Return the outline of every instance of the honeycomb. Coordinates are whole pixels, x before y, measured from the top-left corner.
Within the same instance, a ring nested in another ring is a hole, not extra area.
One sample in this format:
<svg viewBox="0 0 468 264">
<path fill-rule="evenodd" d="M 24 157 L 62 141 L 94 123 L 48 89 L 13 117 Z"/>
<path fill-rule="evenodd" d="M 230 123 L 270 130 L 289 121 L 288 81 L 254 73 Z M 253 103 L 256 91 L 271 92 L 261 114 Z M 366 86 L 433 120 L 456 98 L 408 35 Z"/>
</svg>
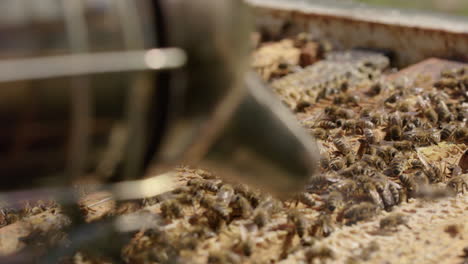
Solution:
<svg viewBox="0 0 468 264">
<path fill-rule="evenodd" d="M 117 251 L 100 251 L 79 249 L 71 253 L 66 261 L 70 263 L 113 263 L 119 261 L 127 263 L 466 263 L 468 259 L 468 173 L 467 169 L 468 67 L 441 60 L 431 60 L 402 71 L 391 70 L 389 59 L 378 52 L 362 50 L 332 51 L 317 57 L 312 64 L 300 64 L 304 46 L 314 41 L 300 38 L 302 45 L 290 39 L 262 45 L 255 51 L 253 68 L 260 73 L 279 97 L 295 114 L 298 121 L 316 140 L 321 150 L 320 173 L 311 177 L 304 190 L 288 200 L 283 201 L 239 183 L 224 181 L 204 169 L 181 166 L 175 170 L 180 186 L 170 192 L 138 201 L 117 202 L 108 198 L 111 194 L 97 193 L 87 196 L 81 201 L 89 223 L 103 223 L 107 220 L 120 215 L 122 223 L 138 223 L 138 229 L 113 235 L 106 240 L 119 245 Z M 67 239 L 50 230 L 60 230 L 70 224 L 57 206 L 42 206 L 35 204 L 23 213 L 4 210 L 5 226 L 0 229 L 0 254 L 7 255 L 33 247 L 39 247 L 35 236 L 43 237 L 50 247 L 63 244 Z M 18 216 L 13 221 L 9 214 Z"/>
</svg>

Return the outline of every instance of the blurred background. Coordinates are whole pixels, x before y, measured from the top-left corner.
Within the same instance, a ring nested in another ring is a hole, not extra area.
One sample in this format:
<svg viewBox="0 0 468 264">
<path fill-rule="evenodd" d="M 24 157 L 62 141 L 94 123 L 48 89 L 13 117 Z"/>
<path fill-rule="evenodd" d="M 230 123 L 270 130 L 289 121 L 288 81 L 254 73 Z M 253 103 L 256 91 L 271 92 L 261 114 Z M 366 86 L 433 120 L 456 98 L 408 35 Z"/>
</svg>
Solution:
<svg viewBox="0 0 468 264">
<path fill-rule="evenodd" d="M 468 16 L 468 1 L 464 0 L 341 0 L 344 1 L 355 2 L 368 4 L 377 6 L 392 7 L 396 7 L 404 9 L 412 9 L 441 12 L 449 14 L 458 15 Z"/>
</svg>

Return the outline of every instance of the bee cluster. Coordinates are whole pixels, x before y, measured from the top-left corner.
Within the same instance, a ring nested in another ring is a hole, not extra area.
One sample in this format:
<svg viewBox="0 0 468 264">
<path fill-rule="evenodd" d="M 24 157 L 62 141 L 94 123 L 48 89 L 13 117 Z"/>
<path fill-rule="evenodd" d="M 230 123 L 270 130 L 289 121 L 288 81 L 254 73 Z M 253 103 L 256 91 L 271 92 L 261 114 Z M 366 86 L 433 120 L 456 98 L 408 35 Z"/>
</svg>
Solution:
<svg viewBox="0 0 468 264">
<path fill-rule="evenodd" d="M 183 184 L 173 191 L 132 203 L 115 210 L 114 215 L 130 214 L 143 211 L 152 216 L 151 225 L 138 231 L 122 249 L 122 258 L 127 263 L 275 263 L 281 261 L 324 263 L 338 259 L 334 248 L 323 242 L 337 231 L 367 221 L 414 199 L 429 200 L 462 194 L 467 191 L 468 153 L 468 68 L 461 67 L 442 71 L 438 80 L 434 81 L 423 76 L 411 80 L 389 78 L 389 59 L 383 54 L 365 50 L 331 51 L 305 34 L 259 47 L 254 58 L 254 67 L 296 116 L 299 122 L 316 140 L 321 151 L 320 172 L 310 178 L 303 191 L 284 202 L 243 184 L 225 182 L 207 171 L 182 166 L 176 169 Z M 393 212 L 379 221 L 375 235 L 384 235 L 397 231 L 402 225 L 410 228 L 407 215 Z M 372 242 L 347 259 L 347 263 L 361 263 L 370 259 L 379 251 L 379 243 Z M 1 210 L 0 225 L 5 225 L 18 220 L 12 212 Z M 88 258 L 85 251 L 76 255 L 73 263 L 82 263 L 78 259 Z"/>
<path fill-rule="evenodd" d="M 324 59 L 303 69 L 301 69 L 282 78 L 276 79 L 272 81 L 271 85 L 273 89 L 280 97 L 286 105 L 297 112 L 301 112 L 305 105 L 309 106 L 316 103 L 322 99 L 326 98 L 333 94 L 337 94 L 341 91 L 346 91 L 349 86 L 353 86 L 364 79 L 373 79 L 378 77 L 383 69 L 389 66 L 388 58 L 378 53 L 358 50 L 349 51 L 329 52 Z M 350 97 L 336 98 L 344 103 L 353 103 L 357 98 Z"/>
<path fill-rule="evenodd" d="M 51 211 L 56 210 L 58 206 L 55 202 L 51 201 L 38 201 L 34 203 L 27 201 L 23 201 L 21 206 L 11 206 L 7 204 L 1 204 L 0 209 L 0 228 L 9 225 L 13 224 L 25 218 L 40 214 L 47 211 Z"/>
</svg>

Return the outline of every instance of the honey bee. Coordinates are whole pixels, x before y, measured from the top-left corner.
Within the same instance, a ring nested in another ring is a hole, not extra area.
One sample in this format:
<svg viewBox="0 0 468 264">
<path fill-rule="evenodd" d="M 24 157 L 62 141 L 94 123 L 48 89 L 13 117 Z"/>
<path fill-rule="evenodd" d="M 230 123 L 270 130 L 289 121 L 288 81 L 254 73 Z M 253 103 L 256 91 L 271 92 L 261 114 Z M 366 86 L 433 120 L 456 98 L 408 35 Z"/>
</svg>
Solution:
<svg viewBox="0 0 468 264">
<path fill-rule="evenodd" d="M 243 255 L 248 257 L 252 255 L 254 248 L 254 244 L 252 240 L 248 239 L 243 241 L 242 242 L 240 246 L 241 246 L 241 251 Z"/>
<path fill-rule="evenodd" d="M 356 181 L 352 180 L 345 180 L 339 188 L 339 190 L 346 198 L 350 198 L 356 191 L 358 188 Z"/>
<path fill-rule="evenodd" d="M 311 207 L 315 206 L 315 202 L 313 198 L 307 193 L 301 192 L 303 193 L 299 193 L 297 196 L 298 201 L 302 203 L 307 206 Z"/>
<path fill-rule="evenodd" d="M 356 159 L 357 159 L 354 153 L 352 152 L 348 153 L 344 158 L 345 162 L 346 162 L 346 166 L 349 166 L 355 163 Z"/>
<path fill-rule="evenodd" d="M 380 83 L 376 83 L 372 85 L 371 85 L 370 89 L 366 92 L 366 94 L 372 97 L 376 96 L 380 94 L 382 90 L 382 85 Z"/>
<path fill-rule="evenodd" d="M 450 165 L 448 168 L 450 172 L 451 178 L 460 176 L 463 172 L 462 168 L 458 165 Z"/>
<path fill-rule="evenodd" d="M 404 202 L 408 202 L 408 196 L 406 191 L 402 188 L 398 189 L 398 197 L 399 197 L 397 205 L 398 204 L 402 204 Z"/>
<path fill-rule="evenodd" d="M 296 105 L 294 109 L 294 112 L 297 113 L 301 113 L 305 112 L 306 109 L 312 105 L 310 102 L 304 100 L 300 100 Z"/>
<path fill-rule="evenodd" d="M 197 190 L 193 192 L 192 193 L 193 197 L 193 201 L 199 203 L 204 196 L 205 198 L 205 195 L 207 195 L 205 190 L 198 189 L 200 190 Z"/>
<path fill-rule="evenodd" d="M 314 247 L 309 249 L 304 253 L 307 263 L 314 263 L 315 259 L 319 259 L 321 263 L 323 263 L 328 259 L 335 259 L 335 254 L 330 248 L 323 246 L 319 247 Z"/>
<path fill-rule="evenodd" d="M 253 212 L 253 209 L 249 201 L 244 197 L 240 195 L 236 195 L 232 201 L 230 205 L 233 211 L 233 216 L 238 216 L 244 219 L 248 218 Z"/>
<path fill-rule="evenodd" d="M 287 231 L 286 236 L 284 239 L 280 256 L 279 255 L 280 260 L 286 259 L 289 254 L 290 249 L 293 243 L 293 239 L 296 233 L 296 230 L 294 226 L 288 225 L 286 231 Z"/>
<path fill-rule="evenodd" d="M 406 124 L 403 129 L 404 132 L 408 132 L 411 131 L 417 127 L 414 122 L 410 122 Z"/>
<path fill-rule="evenodd" d="M 309 226 L 308 220 L 298 211 L 295 210 L 288 213 L 288 221 L 292 222 L 296 232 L 301 239 L 305 234 Z"/>
<path fill-rule="evenodd" d="M 343 119 L 337 119 L 335 122 L 337 126 L 338 127 L 342 127 L 347 120 Z"/>
<path fill-rule="evenodd" d="M 398 102 L 396 106 L 396 110 L 402 112 L 409 112 L 410 110 L 410 103 L 409 105 L 408 101 L 400 101 L 402 102 Z"/>
<path fill-rule="evenodd" d="M 232 209 L 223 204 L 218 203 L 214 198 L 208 196 L 201 198 L 200 205 L 203 207 L 213 212 L 219 217 L 224 220 L 229 220 L 229 217 L 231 213 Z"/>
<path fill-rule="evenodd" d="M 253 207 L 257 207 L 260 202 L 261 198 L 261 195 L 258 193 L 252 190 L 245 185 L 243 184 L 237 184 L 233 186 L 233 187 L 236 193 L 237 193 L 243 196 L 248 199 Z"/>
<path fill-rule="evenodd" d="M 201 207 L 203 207 L 207 209 L 214 207 L 216 203 L 216 200 L 211 196 L 206 195 L 202 197 L 199 202 Z"/>
<path fill-rule="evenodd" d="M 188 181 L 187 185 L 190 186 L 201 189 L 206 190 L 213 192 L 217 192 L 219 188 L 217 183 L 213 181 L 209 180 L 192 179 Z"/>
<path fill-rule="evenodd" d="M 445 176 L 441 170 L 441 169 L 436 166 L 432 164 L 428 164 L 428 167 L 425 168 L 424 172 L 431 183 L 435 183 L 444 181 L 445 180 Z"/>
<path fill-rule="evenodd" d="M 372 111 L 373 113 L 373 109 L 367 108 L 363 108 L 360 112 L 360 117 L 363 118 L 370 118 L 371 116 Z"/>
<path fill-rule="evenodd" d="M 395 228 L 400 225 L 407 225 L 407 221 L 406 217 L 402 214 L 396 213 L 381 219 L 379 225 L 381 229 L 391 229 Z"/>
<path fill-rule="evenodd" d="M 171 200 L 167 200 L 162 203 L 160 208 L 162 216 L 166 218 L 167 219 L 179 218 L 182 217 L 183 210 L 181 205 L 176 202 L 177 201 Z"/>
<path fill-rule="evenodd" d="M 379 246 L 376 241 L 371 241 L 368 246 L 364 247 L 361 251 L 360 256 L 359 254 L 359 259 L 362 260 L 366 261 L 370 260 L 373 253 L 379 250 Z"/>
<path fill-rule="evenodd" d="M 344 168 L 345 167 L 345 163 L 343 159 L 339 158 L 336 158 L 330 162 L 330 168 L 335 171 L 338 171 Z"/>
<path fill-rule="evenodd" d="M 345 131 L 354 133 L 355 132 L 358 125 L 356 120 L 350 119 L 352 120 L 348 120 L 344 121 L 341 127 Z"/>
<path fill-rule="evenodd" d="M 336 106 L 332 105 L 333 106 L 328 106 L 324 109 L 324 113 L 329 116 L 333 116 L 337 113 L 340 108 Z"/>
<path fill-rule="evenodd" d="M 329 106 L 325 108 L 324 113 L 330 117 L 330 118 L 335 119 L 339 118 L 350 119 L 354 116 L 354 112 L 350 110 L 335 106 Z"/>
<path fill-rule="evenodd" d="M 376 142 L 376 138 L 374 133 L 371 129 L 367 129 L 367 128 L 363 130 L 363 133 L 365 138 L 369 144 L 375 144 Z"/>
<path fill-rule="evenodd" d="M 394 126 L 403 127 L 403 121 L 401 116 L 399 112 L 395 112 L 394 114 L 389 115 L 388 119 L 388 123 L 390 126 Z"/>
<path fill-rule="evenodd" d="M 333 121 L 327 120 L 322 120 L 316 123 L 316 127 L 324 129 L 333 129 L 337 128 L 337 126 Z"/>
<path fill-rule="evenodd" d="M 172 194 L 178 195 L 179 194 L 187 193 L 191 193 L 193 189 L 188 186 L 182 186 L 177 188 L 172 191 Z"/>
<path fill-rule="evenodd" d="M 433 123 L 437 123 L 439 118 L 437 112 L 431 107 L 429 107 L 425 109 L 423 113 L 426 118 L 431 122 Z"/>
<path fill-rule="evenodd" d="M 218 191 L 216 195 L 218 201 L 227 204 L 229 204 L 234 195 L 234 189 L 229 185 L 223 185 Z"/>
<path fill-rule="evenodd" d="M 329 182 L 330 183 L 326 175 L 322 174 L 317 174 L 319 175 L 315 175 L 310 178 L 306 186 L 306 191 L 311 191 L 323 189 L 328 186 Z"/>
<path fill-rule="evenodd" d="M 316 128 L 309 130 L 311 135 L 315 138 L 318 139 L 322 140 L 326 140 L 328 138 L 328 134 L 327 130 L 326 130 L 322 128 Z"/>
<path fill-rule="evenodd" d="M 335 138 L 333 141 L 334 144 L 337 150 L 341 153 L 345 155 L 351 152 L 351 149 L 348 143 L 343 139 Z"/>
<path fill-rule="evenodd" d="M 205 170 L 199 169 L 198 169 L 194 172 L 198 175 L 204 179 L 216 179 L 216 176 L 212 173 Z"/>
<path fill-rule="evenodd" d="M 369 165 L 378 169 L 383 170 L 385 169 L 386 165 L 384 161 L 381 157 L 377 156 L 373 156 L 369 155 L 365 154 L 367 155 L 363 155 L 362 160 L 363 161 L 367 163 Z"/>
<path fill-rule="evenodd" d="M 384 209 L 389 210 L 396 204 L 398 204 L 399 201 L 397 185 L 394 185 L 395 183 L 385 180 L 379 180 L 375 182 L 375 185 L 380 196 L 383 202 L 384 208 Z M 395 190 L 394 191 L 391 190 L 392 186 Z M 395 192 L 396 191 L 396 198 L 395 196 Z"/>
<path fill-rule="evenodd" d="M 394 201 L 396 204 L 400 204 L 403 202 L 401 194 L 401 188 L 398 184 L 391 181 L 390 180 L 388 188 L 392 196 Z"/>
<path fill-rule="evenodd" d="M 394 93 L 385 99 L 384 103 L 388 103 L 393 104 L 397 102 L 397 101 L 401 96 L 402 95 L 401 92 L 397 92 L 395 93 Z"/>
<path fill-rule="evenodd" d="M 236 253 L 248 257 L 252 255 L 254 248 L 254 242 L 250 239 L 246 239 L 242 240 L 242 238 L 240 241 L 233 246 L 232 250 Z"/>
<path fill-rule="evenodd" d="M 413 131 L 405 133 L 405 137 L 406 139 L 411 141 L 414 143 L 421 145 L 436 144 L 440 142 L 440 132 L 436 129 L 427 129 L 417 128 L 419 129 L 414 129 Z"/>
<path fill-rule="evenodd" d="M 361 119 L 357 122 L 357 126 L 363 130 L 366 129 L 374 129 L 375 127 L 374 123 L 372 121 L 365 119 Z"/>
<path fill-rule="evenodd" d="M 377 126 L 379 126 L 383 124 L 386 118 L 384 114 L 378 112 L 373 114 L 370 117 L 371 122 Z"/>
<path fill-rule="evenodd" d="M 266 197 L 268 198 L 263 199 L 256 209 L 257 210 L 265 210 L 271 214 L 276 213 L 282 210 L 283 208 L 283 203 L 280 201 L 271 197 L 271 196 Z"/>
<path fill-rule="evenodd" d="M 419 190 L 419 186 L 410 175 L 403 174 L 399 176 L 399 178 L 404 188 L 406 188 L 408 194 L 410 194 L 410 197 L 414 197 L 417 193 Z"/>
<path fill-rule="evenodd" d="M 377 187 L 374 182 L 368 181 L 363 186 L 363 188 L 367 194 L 374 204 L 383 209 L 385 206 L 383 201 L 378 191 L 377 192 Z"/>
<path fill-rule="evenodd" d="M 347 94 L 341 93 L 339 94 L 335 96 L 334 96 L 333 100 L 333 104 L 338 105 L 345 104 L 346 102 L 347 96 L 345 95 Z"/>
<path fill-rule="evenodd" d="M 368 170 L 366 167 L 367 167 L 367 164 L 364 162 L 358 162 L 349 167 L 340 171 L 340 175 L 347 178 L 353 177 L 357 175 L 365 175 Z"/>
<path fill-rule="evenodd" d="M 391 161 L 390 166 L 390 171 L 393 176 L 398 176 L 402 174 L 405 171 L 406 167 L 405 161 L 401 158 L 395 158 Z"/>
<path fill-rule="evenodd" d="M 468 261 L 468 246 L 464 248 L 463 249 L 463 255 L 460 256 L 460 258 L 463 258 L 463 262 L 460 263 L 462 264 L 466 264 Z"/>
<path fill-rule="evenodd" d="M 395 141 L 400 140 L 402 139 L 403 131 L 401 126 L 395 125 L 391 125 L 393 126 L 388 127 L 387 132 L 385 138 L 385 140 L 393 140 Z"/>
<path fill-rule="evenodd" d="M 330 165 L 330 160 L 328 155 L 322 155 L 320 158 L 320 167 L 325 170 L 329 169 Z"/>
<path fill-rule="evenodd" d="M 186 249 L 195 250 L 197 245 L 198 245 L 200 238 L 200 237 L 195 234 L 185 233 L 180 236 L 177 242 L 177 246 L 181 248 Z"/>
<path fill-rule="evenodd" d="M 194 200 L 192 195 L 189 193 L 187 193 L 183 192 L 185 193 L 181 193 L 175 196 L 175 198 L 180 204 L 185 205 L 193 205 Z"/>
<path fill-rule="evenodd" d="M 453 133 L 453 139 L 457 142 L 467 142 L 468 140 L 468 127 L 459 127 L 458 129 L 457 127 Z"/>
<path fill-rule="evenodd" d="M 357 222 L 369 219 L 376 215 L 378 208 L 377 206 L 371 203 L 365 202 L 361 203 L 353 206 L 345 211 L 343 215 L 346 220 L 346 225 L 351 225 L 357 223 Z"/>
<path fill-rule="evenodd" d="M 346 98 L 345 103 L 351 105 L 358 106 L 359 104 L 360 99 L 359 96 L 355 95 L 348 95 Z"/>
<path fill-rule="evenodd" d="M 456 106 L 455 109 L 455 119 L 458 121 L 463 122 L 467 123 L 466 122 L 468 118 L 468 108 L 461 106 Z M 465 81 L 467 84 L 468 87 L 468 74 Z"/>
<path fill-rule="evenodd" d="M 455 130 L 455 126 L 450 124 L 445 126 L 444 126 L 440 132 L 441 140 L 447 140 L 451 137 Z"/>
<path fill-rule="evenodd" d="M 414 169 L 422 169 L 424 168 L 424 164 L 418 159 L 414 159 L 410 161 L 411 168 Z"/>
<path fill-rule="evenodd" d="M 363 158 L 361 157 L 365 154 L 371 155 L 372 156 L 377 155 L 377 149 L 375 146 L 368 143 L 367 140 L 363 139 L 359 139 L 360 144 L 357 152 L 357 156 Z"/>
<path fill-rule="evenodd" d="M 439 121 L 445 122 L 449 122 L 453 120 L 453 116 L 444 101 L 439 101 L 437 105 L 435 110 L 438 116 Z"/>
<path fill-rule="evenodd" d="M 258 209 L 254 211 L 253 222 L 260 228 L 266 226 L 270 218 L 269 212 L 268 211 L 263 209 L 259 210 Z"/>
<path fill-rule="evenodd" d="M 309 230 L 309 234 L 314 237 L 328 237 L 334 230 L 333 223 L 330 215 L 328 214 L 323 214 L 322 212 L 312 224 Z"/>
<path fill-rule="evenodd" d="M 429 180 L 425 173 L 424 173 L 421 171 L 417 171 L 413 176 L 414 181 L 419 185 L 427 185 L 429 184 Z"/>
<path fill-rule="evenodd" d="M 462 176 L 458 176 L 453 178 L 447 183 L 447 186 L 449 189 L 450 190 L 457 194 L 460 193 L 464 194 L 466 188 L 468 191 L 468 184 Z"/>
<path fill-rule="evenodd" d="M 325 208 L 330 211 L 332 212 L 339 208 L 343 205 L 343 197 L 341 193 L 336 191 L 334 191 L 329 194 L 327 199 L 325 203 Z"/>
<path fill-rule="evenodd" d="M 355 115 L 355 114 L 352 110 L 341 108 L 336 112 L 336 116 L 340 118 L 349 119 L 353 118 Z"/>
<path fill-rule="evenodd" d="M 444 88 L 453 88 L 457 86 L 458 85 L 458 81 L 454 78 L 449 78 L 446 77 L 442 78 L 434 83 L 434 87 L 441 89 Z"/>
<path fill-rule="evenodd" d="M 405 140 L 404 141 L 400 141 L 396 142 L 393 143 L 394 148 L 401 151 L 410 151 L 414 149 L 413 143 L 409 141 Z"/>
<path fill-rule="evenodd" d="M 441 77 L 446 78 L 453 78 L 451 79 L 457 78 L 457 76 L 464 74 L 464 68 L 460 68 L 458 69 L 448 69 L 441 71 Z"/>
</svg>

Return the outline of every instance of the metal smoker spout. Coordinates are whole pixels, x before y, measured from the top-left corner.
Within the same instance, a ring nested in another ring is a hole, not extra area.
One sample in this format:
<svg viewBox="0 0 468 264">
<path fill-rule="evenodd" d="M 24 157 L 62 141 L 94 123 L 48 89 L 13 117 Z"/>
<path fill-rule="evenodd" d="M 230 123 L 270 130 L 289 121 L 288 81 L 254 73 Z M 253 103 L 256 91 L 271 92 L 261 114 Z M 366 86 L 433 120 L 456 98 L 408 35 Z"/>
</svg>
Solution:
<svg viewBox="0 0 468 264">
<path fill-rule="evenodd" d="M 142 19 L 148 23 L 139 28 L 135 14 L 126 1 L 117 1 L 121 10 L 119 19 L 123 27 L 126 50 L 120 51 L 90 53 L 91 48 L 86 41 L 89 33 L 82 6 L 75 1 L 64 1 L 73 5 L 62 22 L 70 29 L 68 41 L 72 44 L 71 54 L 42 57 L 0 60 L 0 84 L 5 86 L 0 97 L 10 98 L 8 103 L 0 106 L 0 121 L 7 126 L 0 134 L 5 141 L 0 146 L 7 146 L 9 142 L 28 139 L 21 146 L 31 145 L 27 151 L 16 151 L 10 160 L 0 163 L 0 173 L 13 176 L 11 186 L 2 186 L 3 191 L 15 188 L 32 188 L 31 184 L 48 186 L 52 174 L 62 186 L 85 172 L 98 175 L 106 181 L 124 181 L 141 179 L 149 166 L 164 169 L 181 163 L 195 164 L 216 172 L 219 176 L 237 179 L 257 186 L 280 196 L 285 196 L 300 189 L 315 171 L 319 154 L 312 138 L 303 131 L 288 112 L 255 74 L 248 71 L 251 26 L 248 7 L 241 1 L 201 0 L 197 1 L 175 0 L 150 1 L 152 24 L 149 18 Z M 54 128 L 54 135 L 47 134 L 45 129 L 38 135 L 18 139 L 14 132 L 20 127 Z M 21 119 L 16 123 L 1 119 L 21 112 L 27 107 L 37 120 Z M 143 44 L 148 37 L 141 33 L 155 31 L 151 47 Z M 41 137 L 49 139 L 47 144 L 35 149 Z M 35 109 L 23 102 L 35 101 Z M 29 84 L 20 88 L 15 87 L 22 82 Z M 2 152 L 7 154 L 13 151 L 6 147 Z M 34 81 L 33 86 L 28 93 L 30 81 Z M 114 147 L 101 146 L 106 142 Z M 120 72 L 118 77 L 109 74 Z"/>
<path fill-rule="evenodd" d="M 216 172 L 219 176 L 231 178 L 253 185 L 270 192 L 280 197 L 286 197 L 301 189 L 309 178 L 317 170 L 316 166 L 319 154 L 316 146 L 309 135 L 305 134 L 294 121 L 293 117 L 271 93 L 259 78 L 252 73 L 248 73 L 245 79 L 242 97 L 234 99 L 227 98 L 220 103 L 234 106 L 233 110 L 225 120 L 216 120 L 221 110 L 213 112 L 212 118 L 215 123 L 213 129 L 219 129 L 206 132 L 208 134 L 214 133 L 206 137 L 206 140 L 194 145 L 195 151 L 205 149 L 199 159 L 191 159 L 198 160 L 197 164 Z M 190 150 L 185 153 L 191 155 Z"/>
<path fill-rule="evenodd" d="M 222 177 L 231 177 L 264 189 L 281 196 L 287 195 L 299 190 L 316 170 L 318 150 L 311 137 L 304 132 L 294 121 L 294 117 L 270 91 L 266 85 L 253 73 L 248 71 L 249 35 L 251 31 L 248 8 L 240 1 L 214 1 L 206 0 L 188 4 L 184 1 L 168 1 L 170 25 L 175 27 L 168 32 L 181 32 L 175 28 L 182 28 L 180 16 L 194 22 L 192 30 L 186 31 L 173 39 L 175 45 L 185 50 L 188 55 L 188 63 L 180 76 L 184 76 L 186 85 L 185 104 L 182 108 L 195 109 L 181 114 L 182 119 L 176 118 L 174 123 L 181 123 L 180 127 L 173 126 L 175 132 L 169 132 L 166 143 L 167 149 L 160 152 L 164 160 L 175 160 L 181 156 L 183 160 L 196 161 L 200 165 L 216 172 Z M 173 152 L 178 149 L 176 145 L 185 139 L 182 134 L 192 131 L 185 135 L 188 143 L 183 151 Z M 192 115 L 197 112 L 201 115 Z"/>
</svg>

